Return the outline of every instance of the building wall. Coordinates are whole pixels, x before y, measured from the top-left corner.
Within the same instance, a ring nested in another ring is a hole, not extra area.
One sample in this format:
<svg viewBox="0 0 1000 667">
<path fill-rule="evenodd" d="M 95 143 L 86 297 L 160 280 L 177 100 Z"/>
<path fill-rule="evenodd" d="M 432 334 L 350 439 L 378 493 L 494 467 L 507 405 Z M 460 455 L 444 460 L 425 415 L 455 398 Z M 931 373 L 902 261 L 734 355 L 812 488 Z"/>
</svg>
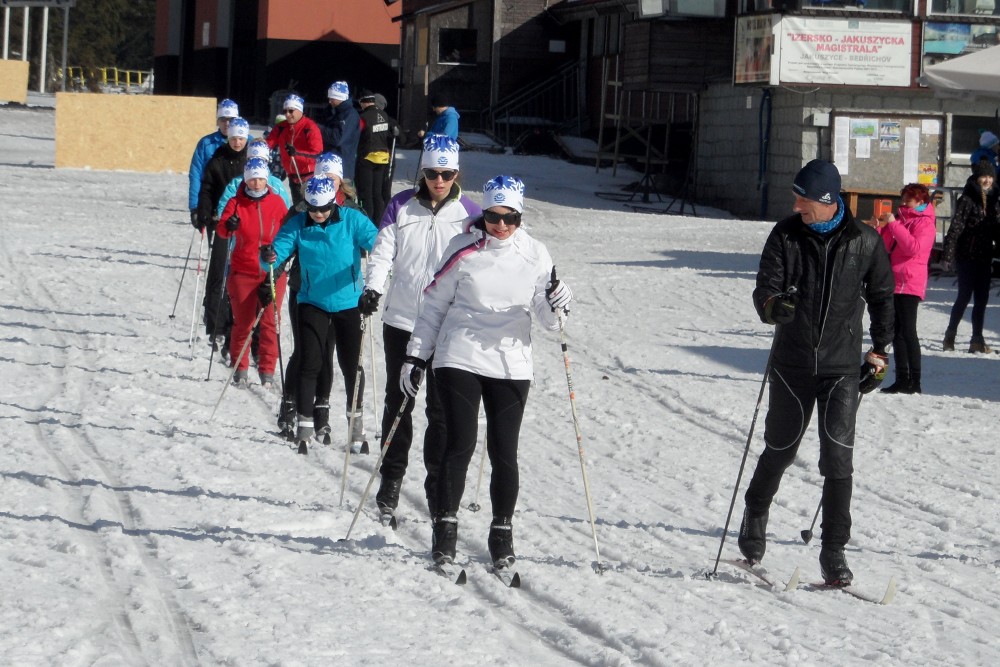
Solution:
<svg viewBox="0 0 1000 667">
<path fill-rule="evenodd" d="M 758 182 L 758 164 L 760 153 L 760 116 L 762 89 L 718 84 L 709 87 L 701 96 L 697 161 L 697 199 L 746 218 L 776 220 L 790 214 L 793 201 L 790 185 L 797 171 L 808 161 L 817 158 L 832 160 L 832 127 L 814 126 L 814 115 L 838 111 L 852 111 L 858 116 L 888 116 L 895 112 L 956 114 L 982 116 L 988 126 L 996 107 L 988 101 L 971 102 L 936 98 L 929 90 L 830 89 L 809 88 L 801 91 L 784 88 L 772 89 L 772 109 L 766 194 L 764 198 Z M 954 147 L 950 156 L 947 151 L 948 129 L 946 125 L 942 130 L 944 172 L 942 186 L 960 187 L 969 174 L 968 155 L 975 147 Z M 950 215 L 950 208 L 938 209 L 938 216 Z M 766 199 L 766 214 L 761 217 L 762 199 Z"/>
</svg>

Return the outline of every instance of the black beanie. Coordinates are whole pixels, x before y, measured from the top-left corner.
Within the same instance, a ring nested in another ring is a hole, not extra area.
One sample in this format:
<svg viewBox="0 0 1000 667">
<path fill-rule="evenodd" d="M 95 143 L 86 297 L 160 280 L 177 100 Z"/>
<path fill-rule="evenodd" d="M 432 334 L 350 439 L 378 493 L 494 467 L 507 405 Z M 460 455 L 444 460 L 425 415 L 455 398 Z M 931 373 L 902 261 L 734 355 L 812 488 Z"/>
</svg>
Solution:
<svg viewBox="0 0 1000 667">
<path fill-rule="evenodd" d="M 996 177 L 996 170 L 990 162 L 986 160 L 979 160 L 972 168 L 973 177 L 977 179 L 983 176 L 991 176 Z"/>
<path fill-rule="evenodd" d="M 829 162 L 819 159 L 815 159 L 806 164 L 798 173 L 793 181 L 793 191 L 802 197 L 825 204 L 835 204 L 841 188 L 841 178 L 836 166 Z"/>
<path fill-rule="evenodd" d="M 445 107 L 450 106 L 446 95 L 442 93 L 436 93 L 431 96 L 429 101 L 432 108 L 441 107 Z"/>
</svg>

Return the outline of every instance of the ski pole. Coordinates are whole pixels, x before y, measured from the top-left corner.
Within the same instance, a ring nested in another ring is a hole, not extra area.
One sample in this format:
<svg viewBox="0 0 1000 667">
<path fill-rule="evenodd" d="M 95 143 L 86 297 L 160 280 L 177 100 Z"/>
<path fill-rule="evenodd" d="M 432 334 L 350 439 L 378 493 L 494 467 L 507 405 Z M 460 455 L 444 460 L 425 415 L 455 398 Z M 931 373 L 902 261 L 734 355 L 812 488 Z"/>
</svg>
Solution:
<svg viewBox="0 0 1000 667">
<path fill-rule="evenodd" d="M 601 575 L 606 569 L 601 560 L 592 500 L 590 491 L 583 445 L 583 437 L 578 415 L 575 399 L 575 392 L 573 384 L 570 360 L 562 310 L 557 309 L 557 316 L 559 325 L 560 335 L 570 403 L 582 473 L 585 494 L 594 543 L 596 558 L 596 564 L 595 571 Z M 551 280 L 554 285 L 556 279 L 556 271 L 553 265 Z"/>
<path fill-rule="evenodd" d="M 178 302 L 191 254 L 193 248 L 193 244 L 197 229 L 193 227 L 192 235 L 184 265 L 179 283 L 177 292 L 171 313 L 168 319 L 174 319 Z"/>
<path fill-rule="evenodd" d="M 250 332 L 247 337 L 235 362 L 233 365 L 219 398 L 216 403 L 210 416 L 209 420 L 213 419 L 216 412 L 226 392 L 232 381 L 240 362 L 249 348 L 252 337 L 252 330 L 257 327 L 266 309 L 261 308 L 250 328 Z"/>
<path fill-rule="evenodd" d="M 280 313 L 277 302 L 276 287 L 274 273 L 274 263 L 269 264 L 269 274 L 272 304 L 274 308 L 276 339 L 279 357 L 278 361 L 278 365 L 281 382 L 281 387 L 282 395 L 284 395 L 285 381 L 284 370 L 281 347 L 280 322 Z"/>
<path fill-rule="evenodd" d="M 799 533 L 805 544 L 809 544 L 813 536 L 813 530 L 822 507 L 822 493 L 811 524 L 808 530 L 803 530 Z M 864 393 L 859 393 L 857 409 L 860 408 L 861 401 L 864 397 Z M 870 369 L 869 374 L 873 373 Z"/>
<path fill-rule="evenodd" d="M 196 323 L 196 316 L 198 300 L 198 294 L 200 286 L 200 281 L 202 262 L 202 252 L 204 247 L 205 237 L 204 228 L 201 231 L 201 239 L 199 245 L 198 262 L 196 276 L 196 283 L 194 297 L 192 307 L 191 323 L 189 335 L 189 343 L 191 359 L 194 360 L 194 335 Z"/>
<path fill-rule="evenodd" d="M 485 464 L 487 449 L 487 434 L 484 432 L 481 461 L 479 468 L 478 479 L 474 501 L 468 505 L 468 509 L 473 512 L 478 512 L 481 508 L 478 502 L 480 495 L 481 485 L 484 473 Z"/>
<path fill-rule="evenodd" d="M 376 428 L 375 439 L 381 439 L 380 427 L 381 425 L 381 409 L 379 405 L 379 395 L 377 389 L 377 379 L 374 336 L 374 328 L 369 326 L 368 331 L 369 344 L 371 359 L 371 382 L 373 397 L 374 413 L 376 421 Z"/>
<path fill-rule="evenodd" d="M 389 447 L 409 403 L 410 398 L 406 397 L 401 406 L 393 422 L 384 444 L 376 461 L 369 480 L 356 509 L 351 523 L 346 535 L 342 541 L 348 540 L 353 529 L 359 517 L 365 502 L 369 494 L 376 476 L 379 471 L 381 463 Z"/>
<path fill-rule="evenodd" d="M 227 249 L 221 290 L 218 301 L 217 306 L 212 336 L 212 348 L 210 354 L 209 368 L 206 381 L 210 380 L 213 360 L 216 345 L 215 340 L 218 334 L 219 323 L 222 318 L 222 309 L 224 302 L 225 293 L 227 288 L 228 276 L 230 268 L 231 255 L 235 245 L 235 234 L 232 234 L 229 239 Z"/>
<path fill-rule="evenodd" d="M 349 465 L 351 450 L 351 438 L 353 434 L 353 428 L 357 412 L 357 404 L 363 366 L 364 347 L 363 342 L 368 316 L 361 318 L 360 329 L 361 327 L 361 340 L 360 353 L 357 361 L 352 401 L 350 407 L 350 417 L 348 421 L 348 434 L 343 475 L 339 501 L 339 506 L 343 506 L 343 501 L 346 488 Z"/>
</svg>

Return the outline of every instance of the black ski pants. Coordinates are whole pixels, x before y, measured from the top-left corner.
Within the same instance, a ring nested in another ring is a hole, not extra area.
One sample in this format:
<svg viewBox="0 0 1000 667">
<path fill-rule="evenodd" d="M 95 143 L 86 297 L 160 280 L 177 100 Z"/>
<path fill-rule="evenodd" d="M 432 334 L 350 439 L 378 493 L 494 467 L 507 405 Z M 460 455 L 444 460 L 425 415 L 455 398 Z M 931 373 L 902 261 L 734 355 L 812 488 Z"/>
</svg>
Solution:
<svg viewBox="0 0 1000 667">
<path fill-rule="evenodd" d="M 974 302 L 971 318 L 972 322 L 972 342 L 983 342 L 983 332 L 986 310 L 990 294 L 992 275 L 992 260 L 988 258 L 974 261 L 958 260 L 955 265 L 958 283 L 958 293 L 952 308 L 947 331 L 955 335 L 970 300 Z"/>
<path fill-rule="evenodd" d="M 907 373 L 911 372 L 919 374 L 921 370 L 921 357 L 920 344 L 917 332 L 917 314 L 920 301 L 919 296 L 906 294 L 894 294 L 895 331 L 893 345 L 894 356 L 897 378 L 902 373 Z"/>
<path fill-rule="evenodd" d="M 519 478 L 517 457 L 520 428 L 531 381 L 490 378 L 454 368 L 439 368 L 435 370 L 447 426 L 448 437 L 441 467 L 437 506 L 441 513 L 457 513 L 464 491 L 467 471 L 476 448 L 480 401 L 485 409 L 487 427 L 487 449 L 492 467 L 490 494 L 494 517 L 509 517 L 513 515 L 519 490 Z"/>
<path fill-rule="evenodd" d="M 437 495 L 437 483 L 441 460 L 447 441 L 447 429 L 439 395 L 438 381 L 435 372 L 429 371 L 426 375 L 425 411 L 427 423 L 423 441 L 424 460 L 427 473 L 425 488 L 429 504 L 433 506 Z M 382 420 L 382 447 L 406 397 L 399 387 L 399 379 L 406 354 L 410 332 L 388 325 L 383 325 L 383 335 L 386 371 L 385 405 Z M 412 413 L 416 401 L 408 401 L 380 470 L 382 478 L 397 479 L 404 477 L 408 463 L 408 457 L 413 438 Z M 428 362 L 429 368 L 433 361 L 433 357 Z"/>
<path fill-rule="evenodd" d="M 364 375 L 358 364 L 362 344 L 361 317 L 357 308 L 330 313 L 310 304 L 298 303 L 298 323 L 300 352 L 299 359 L 298 384 L 296 395 L 298 413 L 305 417 L 312 417 L 314 405 L 317 400 L 328 399 L 331 393 L 333 376 L 332 359 L 335 351 L 345 382 L 345 410 L 349 410 L 354 391 L 355 377 L 359 382 L 357 408 L 361 406 L 364 388 Z"/>
<path fill-rule="evenodd" d="M 228 240 L 216 235 L 210 224 L 206 231 L 209 237 L 210 249 L 210 256 L 206 278 L 205 292 L 203 301 L 204 311 L 204 320 L 207 336 L 224 335 L 228 338 L 232 322 L 231 308 L 226 288 L 226 264 L 228 248 Z"/>
<path fill-rule="evenodd" d="M 384 184 L 388 170 L 388 164 L 376 164 L 366 159 L 359 159 L 356 166 L 355 183 L 359 199 L 361 200 L 364 212 L 375 225 L 379 225 L 379 218 L 387 205 L 387 201 L 384 197 Z"/>
<path fill-rule="evenodd" d="M 850 537 L 851 521 L 850 511 L 857 404 L 859 375 L 818 377 L 803 372 L 781 371 L 772 368 L 770 374 L 769 403 L 764 432 L 765 448 L 760 456 L 745 496 L 746 506 L 750 513 L 758 515 L 767 511 L 777 491 L 783 474 L 793 461 L 812 416 L 813 409 L 817 407 L 817 426 L 819 434 L 819 472 L 824 476 L 822 538 L 823 546 L 844 546 Z"/>
</svg>

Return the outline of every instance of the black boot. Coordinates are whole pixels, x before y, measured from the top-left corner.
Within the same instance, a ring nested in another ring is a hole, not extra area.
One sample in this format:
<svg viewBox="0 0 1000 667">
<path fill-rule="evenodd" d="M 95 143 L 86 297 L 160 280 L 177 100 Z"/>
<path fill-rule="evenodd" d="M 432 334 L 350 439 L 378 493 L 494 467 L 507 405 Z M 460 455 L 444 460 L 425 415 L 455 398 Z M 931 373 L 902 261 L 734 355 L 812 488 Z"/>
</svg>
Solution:
<svg viewBox="0 0 1000 667">
<path fill-rule="evenodd" d="M 739 532 L 738 543 L 741 552 L 748 563 L 753 564 L 761 562 L 766 548 L 766 529 L 768 518 L 768 512 L 758 515 L 751 515 L 749 509 L 745 509 Z"/>
<path fill-rule="evenodd" d="M 907 393 L 910 394 L 922 394 L 921 381 L 921 371 L 911 371 L 910 376 L 910 381 Z"/>
<path fill-rule="evenodd" d="M 944 351 L 954 351 L 955 345 L 956 331 L 947 330 L 945 334 L 942 345 Z"/>
<path fill-rule="evenodd" d="M 831 586 L 847 586 L 851 584 L 853 579 L 853 574 L 847 564 L 845 552 L 843 546 L 822 546 L 819 558 L 822 576 L 825 583 Z"/>
<path fill-rule="evenodd" d="M 376 503 L 381 513 L 386 514 L 393 514 L 398 505 L 399 495 L 402 482 L 402 478 L 395 479 L 383 477 L 381 481 L 380 487 L 376 495 Z"/>
<path fill-rule="evenodd" d="M 896 373 L 896 379 L 893 384 L 880 390 L 883 393 L 891 394 L 904 393 L 912 393 L 908 391 L 910 383 L 910 373 L 908 370 L 897 368 Z"/>
<path fill-rule="evenodd" d="M 491 525 L 488 540 L 488 546 L 491 558 L 495 567 L 511 567 L 515 561 L 512 533 L 512 521 L 510 516 L 499 517 L 495 516 Z"/>
<path fill-rule="evenodd" d="M 453 513 L 447 513 L 436 518 L 433 525 L 432 548 L 432 557 L 436 563 L 451 563 L 455 559 L 457 547 L 457 516 Z"/>
<path fill-rule="evenodd" d="M 318 436 L 328 436 L 331 432 L 329 421 L 330 407 L 328 398 L 317 398 L 315 401 L 313 414 L 315 431 Z"/>
</svg>

